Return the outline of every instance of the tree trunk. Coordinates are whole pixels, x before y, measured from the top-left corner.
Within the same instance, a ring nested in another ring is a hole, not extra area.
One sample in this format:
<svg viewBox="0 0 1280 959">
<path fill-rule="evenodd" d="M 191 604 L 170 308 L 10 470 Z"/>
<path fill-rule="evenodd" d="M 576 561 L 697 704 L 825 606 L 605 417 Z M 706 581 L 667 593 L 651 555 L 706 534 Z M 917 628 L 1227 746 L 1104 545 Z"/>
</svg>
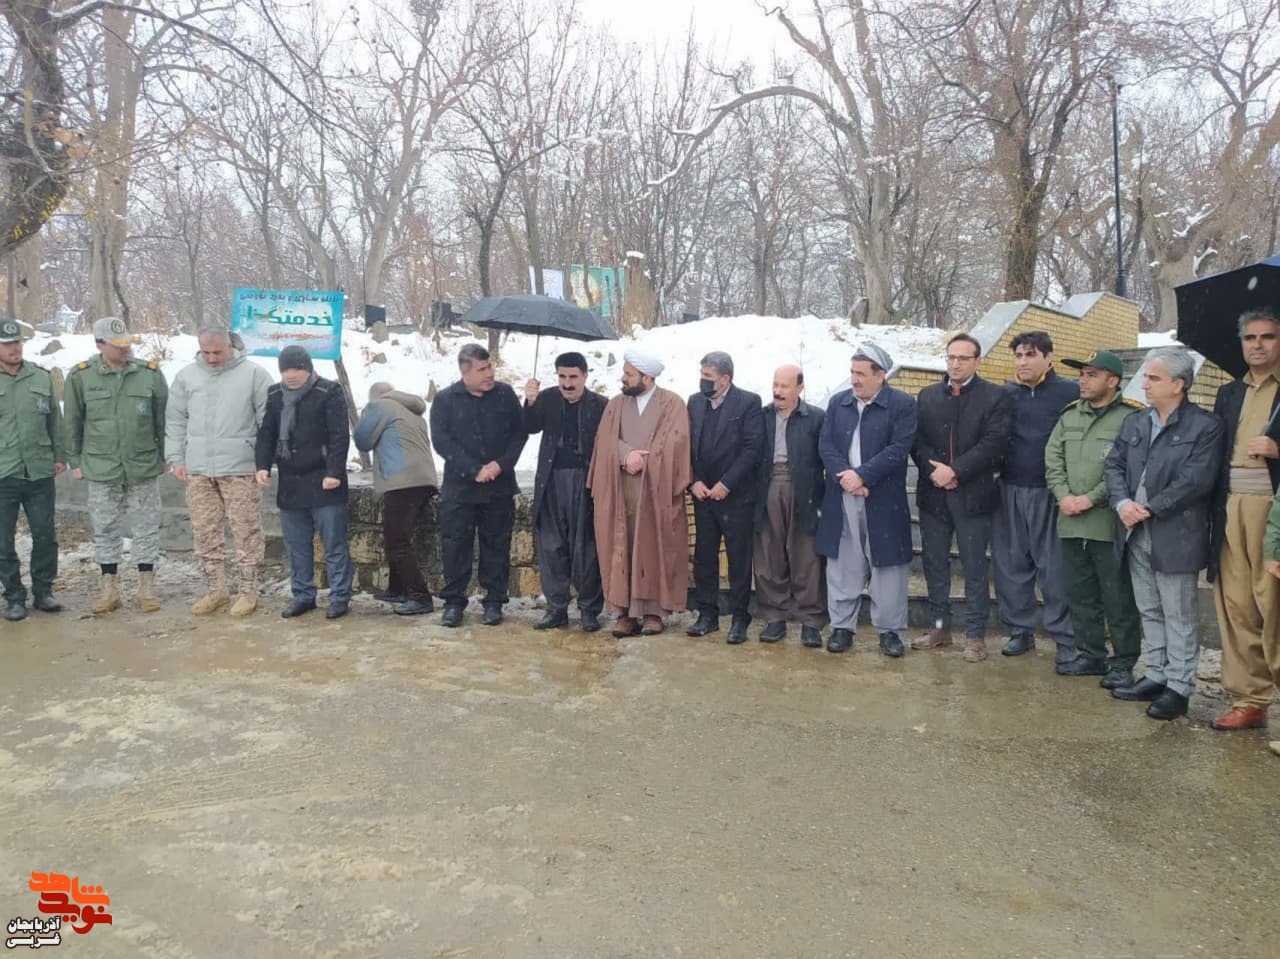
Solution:
<svg viewBox="0 0 1280 959">
<path fill-rule="evenodd" d="M 135 144 L 136 110 L 140 88 L 142 65 L 137 63 L 129 44 L 135 15 L 107 8 L 103 10 L 104 66 L 106 93 L 105 109 L 99 118 L 95 151 L 99 158 L 93 197 L 93 215 L 89 218 L 91 256 L 89 286 L 89 312 L 91 320 L 111 315 L 120 316 L 128 325 L 129 313 L 119 282 L 127 232 L 127 199 Z"/>
<path fill-rule="evenodd" d="M 58 32 L 50 17 L 49 3 L 30 0 L 11 0 L 0 5 L 0 11 L 15 36 L 21 72 L 19 93 L 24 105 L 20 122 L 13 122 L 0 131 L 0 257 L 15 250 L 38 231 L 60 205 L 69 185 L 70 151 L 63 149 L 61 124 L 65 90 L 58 54 Z"/>
<path fill-rule="evenodd" d="M 46 320 L 44 299 L 46 288 L 42 269 L 43 251 L 42 235 L 37 233 L 15 251 L 16 270 L 14 290 L 14 317 L 34 326 Z"/>
</svg>

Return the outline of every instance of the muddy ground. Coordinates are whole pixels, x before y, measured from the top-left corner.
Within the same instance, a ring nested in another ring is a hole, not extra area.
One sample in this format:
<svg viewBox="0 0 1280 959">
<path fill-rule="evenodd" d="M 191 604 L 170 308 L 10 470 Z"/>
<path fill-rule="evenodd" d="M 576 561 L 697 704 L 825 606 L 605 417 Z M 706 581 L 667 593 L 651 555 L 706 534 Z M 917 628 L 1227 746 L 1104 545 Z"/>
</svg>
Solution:
<svg viewBox="0 0 1280 959">
<path fill-rule="evenodd" d="M 54 957 L 570 957 L 1273 957 L 1280 937 L 1280 762 L 1266 752 L 1266 733 L 1214 734 L 1202 722 L 1219 704 L 1202 694 L 1193 720 L 1158 724 L 1084 680 L 1055 677 L 1050 650 L 968 666 L 955 650 L 885 660 L 863 634 L 851 656 L 801 649 L 795 627 L 785 645 L 726 647 L 721 636 L 692 641 L 679 632 L 618 642 L 604 634 L 532 632 L 536 608 L 519 606 L 504 627 L 448 629 L 435 616 L 405 620 L 364 596 L 345 620 L 280 620 L 280 588 L 250 620 L 189 617 L 199 578 L 182 562 L 161 567 L 164 611 L 90 617 L 92 567 L 85 554 L 63 560 L 64 613 L 0 627 L 0 922 L 37 913 L 30 872 L 59 872 L 105 888 L 114 922 L 65 937 Z"/>
</svg>

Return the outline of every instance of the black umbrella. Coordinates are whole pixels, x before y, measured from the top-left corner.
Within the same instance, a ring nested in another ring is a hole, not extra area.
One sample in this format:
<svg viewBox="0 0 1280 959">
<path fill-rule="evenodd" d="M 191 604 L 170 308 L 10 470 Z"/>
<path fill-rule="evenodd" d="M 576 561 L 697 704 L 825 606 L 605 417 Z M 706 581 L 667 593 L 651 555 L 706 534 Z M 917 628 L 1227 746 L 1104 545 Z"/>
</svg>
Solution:
<svg viewBox="0 0 1280 959">
<path fill-rule="evenodd" d="M 615 340 L 617 336 L 603 319 L 595 313 L 570 302 L 543 295 L 519 294 L 496 297 L 485 297 L 472 306 L 462 317 L 462 321 L 490 329 L 536 334 L 534 369 L 536 369 L 541 334 L 585 341 L 606 339 Z"/>
<path fill-rule="evenodd" d="M 1176 290 L 1178 317 L 1177 335 L 1180 342 L 1195 350 L 1234 376 L 1242 376 L 1247 369 L 1239 340 L 1237 323 L 1240 315 L 1250 309 L 1280 309 L 1280 255 L 1274 255 L 1259 263 L 1206 277 L 1178 286 Z"/>
</svg>

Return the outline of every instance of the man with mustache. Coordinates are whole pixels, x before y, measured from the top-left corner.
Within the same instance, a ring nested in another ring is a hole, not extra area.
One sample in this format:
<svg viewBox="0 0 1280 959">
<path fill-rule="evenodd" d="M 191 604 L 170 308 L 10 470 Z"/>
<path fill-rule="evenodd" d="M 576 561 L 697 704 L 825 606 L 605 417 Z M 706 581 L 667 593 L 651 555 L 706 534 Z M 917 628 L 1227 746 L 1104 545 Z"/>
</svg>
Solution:
<svg viewBox="0 0 1280 959">
<path fill-rule="evenodd" d="M 582 631 L 595 632 L 600 628 L 599 617 L 603 607 L 603 595 L 595 543 L 591 494 L 586 488 L 586 472 L 607 399 L 586 388 L 587 360 L 580 352 L 566 352 L 555 359 L 558 387 L 541 390 L 538 380 L 531 378 L 525 386 L 523 412 L 525 428 L 530 435 L 541 433 L 534 492 L 533 511 L 540 577 L 549 608 L 534 629 L 549 629 L 567 626 L 571 583 L 576 593 Z"/>
<path fill-rule="evenodd" d="M 1231 708 L 1210 723 L 1214 729 L 1229 731 L 1267 726 L 1267 713 L 1280 681 L 1280 581 L 1267 573 L 1261 535 L 1280 476 L 1280 309 L 1246 311 L 1238 320 L 1238 330 L 1247 370 L 1244 376 L 1218 389 L 1213 411 L 1224 421 L 1226 450 L 1215 495 L 1209 574 L 1212 579 L 1222 642 L 1222 682 L 1232 701 Z"/>
<path fill-rule="evenodd" d="M 665 366 L 657 356 L 635 347 L 624 354 L 621 395 L 610 400 L 602 416 L 586 481 L 594 502 L 594 526 L 605 600 L 620 616 L 612 633 L 616 637 L 659 634 L 665 627 L 663 616 L 686 607 L 688 587 L 688 534 L 684 495 L 692 480 L 688 415 L 684 403 L 676 394 L 655 385 Z"/>
<path fill-rule="evenodd" d="M 803 401 L 804 375 L 799 365 L 780 365 L 773 376 L 772 403 L 763 408 L 764 441 L 762 445 L 755 513 L 754 568 L 758 611 L 767 623 L 759 638 L 762 642 L 775 643 L 786 638 L 788 616 L 792 607 L 801 624 L 802 645 L 812 648 L 822 647 L 821 627 L 827 611 L 823 575 L 814 540 L 823 493 L 824 473 L 818 446 L 824 411 Z"/>
</svg>

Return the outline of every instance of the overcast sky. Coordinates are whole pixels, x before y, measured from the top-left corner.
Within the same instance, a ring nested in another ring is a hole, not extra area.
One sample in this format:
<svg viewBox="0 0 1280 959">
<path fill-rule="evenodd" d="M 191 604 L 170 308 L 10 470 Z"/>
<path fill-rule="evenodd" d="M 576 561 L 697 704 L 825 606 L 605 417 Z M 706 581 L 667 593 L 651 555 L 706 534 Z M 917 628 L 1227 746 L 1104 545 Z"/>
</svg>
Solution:
<svg viewBox="0 0 1280 959">
<path fill-rule="evenodd" d="M 730 63 L 750 58 L 762 67 L 770 66 L 772 49 L 776 45 L 785 51 L 789 42 L 776 20 L 765 16 L 756 0 L 635 0 L 623 3 L 618 0 L 578 0 L 586 21 L 610 24 L 614 34 L 619 40 L 661 44 L 669 43 L 674 47 L 682 44 L 691 18 L 701 47 L 724 56 Z M 770 0 L 770 6 L 785 5 L 785 0 Z"/>
</svg>

